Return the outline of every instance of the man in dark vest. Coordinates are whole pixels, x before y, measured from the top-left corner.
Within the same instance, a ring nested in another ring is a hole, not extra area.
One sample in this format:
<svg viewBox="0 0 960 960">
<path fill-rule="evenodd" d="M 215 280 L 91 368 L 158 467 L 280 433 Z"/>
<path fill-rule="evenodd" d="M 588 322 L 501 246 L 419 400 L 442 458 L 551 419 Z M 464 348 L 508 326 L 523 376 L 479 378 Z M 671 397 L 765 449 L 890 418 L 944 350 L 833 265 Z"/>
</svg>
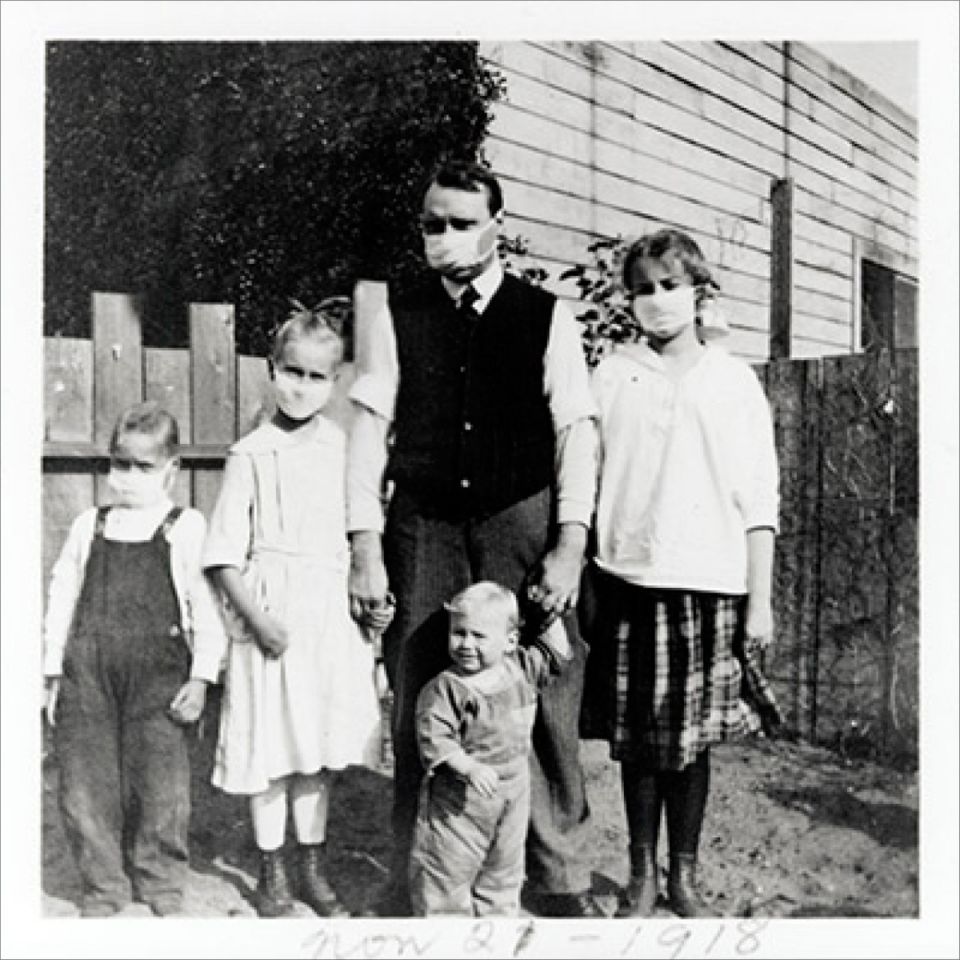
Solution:
<svg viewBox="0 0 960 960">
<path fill-rule="evenodd" d="M 437 170 L 424 195 L 421 222 L 426 260 L 438 277 L 404 299 L 385 300 L 357 334 L 367 345 L 351 394 L 355 413 L 351 433 L 347 500 L 352 559 L 350 586 L 353 610 L 362 620 L 394 594 L 397 614 L 383 637 L 384 660 L 395 701 L 392 728 L 395 765 L 392 821 L 396 851 L 391 879 L 376 908 L 383 915 L 408 915 L 407 868 L 423 768 L 417 753 L 414 722 L 416 696 L 424 684 L 448 664 L 445 601 L 476 580 L 494 580 L 514 590 L 527 609 L 527 621 L 563 618 L 576 656 L 542 695 L 533 736 L 531 814 L 527 841 L 525 906 L 536 915 L 582 917 L 603 916 L 590 892 L 589 814 L 579 754 L 578 728 L 585 652 L 574 614 L 585 544 L 594 506 L 597 440 L 593 403 L 577 325 L 568 309 L 553 295 L 505 273 L 498 257 L 498 233 L 504 219 L 501 186 L 487 168 L 452 162 Z M 390 491 L 385 520 L 382 507 L 383 491 Z"/>
</svg>

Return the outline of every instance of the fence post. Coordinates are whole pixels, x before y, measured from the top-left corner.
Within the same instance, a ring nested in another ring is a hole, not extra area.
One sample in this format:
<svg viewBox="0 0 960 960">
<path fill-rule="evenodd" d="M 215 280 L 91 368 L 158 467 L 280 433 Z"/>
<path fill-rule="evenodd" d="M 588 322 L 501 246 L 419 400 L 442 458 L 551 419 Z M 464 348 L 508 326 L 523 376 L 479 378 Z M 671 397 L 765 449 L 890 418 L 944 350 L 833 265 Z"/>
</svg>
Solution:
<svg viewBox="0 0 960 960">
<path fill-rule="evenodd" d="M 771 228 L 771 254 L 770 355 L 771 359 L 789 358 L 791 354 L 793 287 L 793 204 L 794 182 L 792 178 L 773 179 L 770 193 L 772 213 Z"/>
</svg>

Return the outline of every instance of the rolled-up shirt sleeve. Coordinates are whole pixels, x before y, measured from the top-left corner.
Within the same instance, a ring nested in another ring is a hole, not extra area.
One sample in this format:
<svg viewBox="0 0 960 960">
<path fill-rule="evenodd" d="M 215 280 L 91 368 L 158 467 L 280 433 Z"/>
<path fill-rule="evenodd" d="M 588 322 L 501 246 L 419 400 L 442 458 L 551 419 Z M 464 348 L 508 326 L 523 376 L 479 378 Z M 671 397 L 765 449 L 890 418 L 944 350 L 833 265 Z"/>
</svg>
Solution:
<svg viewBox="0 0 960 960">
<path fill-rule="evenodd" d="M 349 393 L 354 409 L 348 444 L 346 482 L 348 532 L 371 531 L 382 533 L 384 524 L 382 495 L 388 458 L 387 440 L 393 419 L 399 382 L 399 372 L 396 341 L 385 283 L 373 281 L 358 281 L 355 291 L 355 364 L 357 375 Z"/>
<path fill-rule="evenodd" d="M 355 403 L 365 407 L 389 421 L 393 419 L 399 376 L 399 370 L 395 334 L 388 300 L 386 283 L 371 281 L 359 281 L 355 291 L 355 344 L 354 357 L 356 377 L 348 396 Z"/>
<path fill-rule="evenodd" d="M 347 532 L 372 531 L 383 533 L 384 517 L 382 494 L 388 457 L 387 437 L 390 424 L 386 419 L 365 406 L 357 405 L 348 440 L 346 483 L 347 509 Z"/>
<path fill-rule="evenodd" d="M 82 585 L 96 518 L 96 507 L 83 512 L 74 520 L 51 574 L 43 633 L 43 656 L 42 667 L 44 676 L 60 676 L 62 672 L 63 656 Z"/>
<path fill-rule="evenodd" d="M 550 408 L 557 439 L 555 461 L 558 495 L 558 523 L 574 522 L 589 526 L 594 512 L 597 486 L 597 460 L 599 439 L 597 425 L 598 412 L 592 391 L 578 326 L 568 308 L 559 299 L 554 308 L 550 334 L 544 360 L 544 387 Z"/>
<path fill-rule="evenodd" d="M 752 381 L 748 389 L 749 395 L 746 399 L 749 423 L 746 433 L 753 441 L 753 453 L 752 470 L 747 485 L 747 491 L 742 508 L 745 530 L 763 527 L 772 529 L 775 533 L 779 532 L 779 471 L 772 415 L 767 398 L 762 388 L 751 372 Z"/>
</svg>

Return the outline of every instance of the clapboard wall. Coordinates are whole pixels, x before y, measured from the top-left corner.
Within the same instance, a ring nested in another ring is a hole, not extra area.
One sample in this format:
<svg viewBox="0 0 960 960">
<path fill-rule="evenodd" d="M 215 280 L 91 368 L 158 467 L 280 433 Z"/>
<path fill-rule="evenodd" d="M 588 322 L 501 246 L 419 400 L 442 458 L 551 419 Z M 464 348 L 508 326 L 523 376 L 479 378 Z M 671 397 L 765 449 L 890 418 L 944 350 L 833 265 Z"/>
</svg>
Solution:
<svg viewBox="0 0 960 960">
<path fill-rule="evenodd" d="M 847 353 L 855 349 L 860 257 L 868 257 L 911 278 L 917 276 L 917 122 L 876 92 L 805 45 L 792 42 L 481 42 L 480 49 L 506 80 L 506 99 L 496 105 L 485 153 L 504 184 L 507 213 L 506 233 L 527 239 L 530 259 L 549 270 L 548 286 L 575 301 L 576 289 L 555 279 L 570 264 L 591 262 L 586 247 L 596 236 L 632 236 L 664 224 L 676 225 L 694 235 L 717 270 L 731 327 L 730 349 L 752 360 L 769 357 L 772 297 L 790 297 L 789 356 L 806 357 Z M 788 288 L 772 285 L 772 184 L 780 179 L 792 183 Z"/>
</svg>

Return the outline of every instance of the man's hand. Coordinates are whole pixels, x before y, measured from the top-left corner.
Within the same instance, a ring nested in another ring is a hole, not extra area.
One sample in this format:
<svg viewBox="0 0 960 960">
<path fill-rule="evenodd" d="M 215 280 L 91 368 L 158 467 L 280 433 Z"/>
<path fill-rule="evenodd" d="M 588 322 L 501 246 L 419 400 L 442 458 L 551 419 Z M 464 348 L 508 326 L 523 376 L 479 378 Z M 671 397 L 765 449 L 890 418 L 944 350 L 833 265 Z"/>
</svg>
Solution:
<svg viewBox="0 0 960 960">
<path fill-rule="evenodd" d="M 351 562 L 349 576 L 349 591 L 352 616 L 361 624 L 372 625 L 379 622 L 378 615 L 384 615 L 388 609 L 392 611 L 387 572 L 383 561 L 380 534 L 374 531 L 359 531 L 351 534 Z"/>
<path fill-rule="evenodd" d="M 539 578 L 535 573 L 527 589 L 527 599 L 539 607 L 543 614 L 542 628 L 546 628 L 557 618 L 574 609 L 578 599 L 587 532 L 582 524 L 570 523 L 561 525 L 557 545 L 542 558 L 539 567 Z"/>
<path fill-rule="evenodd" d="M 202 714 L 205 703 L 207 682 L 199 679 L 189 679 L 180 689 L 172 701 L 169 708 L 169 715 L 175 722 L 185 725 L 195 723 Z"/>
</svg>

